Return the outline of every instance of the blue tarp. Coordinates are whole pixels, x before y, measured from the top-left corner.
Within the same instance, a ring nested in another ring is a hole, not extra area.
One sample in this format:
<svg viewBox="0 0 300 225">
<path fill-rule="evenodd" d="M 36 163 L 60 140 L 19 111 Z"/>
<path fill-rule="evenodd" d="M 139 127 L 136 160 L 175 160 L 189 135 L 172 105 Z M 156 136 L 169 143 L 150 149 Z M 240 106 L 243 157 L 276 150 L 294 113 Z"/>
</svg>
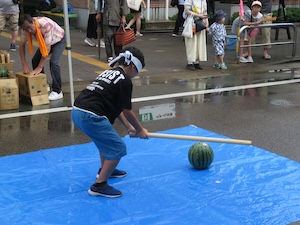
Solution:
<svg viewBox="0 0 300 225">
<path fill-rule="evenodd" d="M 152 138 L 147 140 L 127 137 L 123 138 L 128 147 L 128 155 L 122 159 L 118 167 L 128 172 L 127 177 L 110 179 L 109 183 L 124 193 L 122 197 L 113 199 L 101 197 L 89 196 L 87 192 L 91 184 L 95 182 L 95 176 L 99 167 L 99 158 L 97 149 L 93 143 L 62 147 L 17 155 L 0 157 L 0 225 L 23 225 L 32 224 L 36 225 L 71 224 L 86 225 L 105 224 L 140 225 L 167 224 L 198 224 L 224 224 L 233 225 L 237 224 L 282 225 L 300 220 L 300 164 L 288 159 L 253 146 L 216 143 L 208 143 L 214 151 L 215 157 L 213 162 L 209 169 L 201 171 L 193 169 L 189 163 L 187 154 L 190 147 L 197 142 L 183 140 Z M 224 137 L 215 133 L 192 126 L 160 132 L 172 134 L 193 135 L 222 138 Z"/>
</svg>

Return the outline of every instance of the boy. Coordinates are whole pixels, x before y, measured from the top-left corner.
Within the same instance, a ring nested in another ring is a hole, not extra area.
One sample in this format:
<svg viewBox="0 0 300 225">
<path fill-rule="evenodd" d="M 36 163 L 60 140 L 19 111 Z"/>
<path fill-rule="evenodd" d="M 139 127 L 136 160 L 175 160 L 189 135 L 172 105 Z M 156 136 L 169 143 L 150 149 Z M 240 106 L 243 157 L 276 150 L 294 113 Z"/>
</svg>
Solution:
<svg viewBox="0 0 300 225">
<path fill-rule="evenodd" d="M 226 14 L 221 10 L 217 10 L 215 13 L 215 22 L 209 28 L 209 33 L 212 34 L 212 38 L 213 46 L 215 50 L 215 64 L 212 66 L 217 69 L 227 69 L 227 67 L 225 63 L 224 62 L 224 57 L 225 53 L 224 49 L 226 44 L 225 39 L 227 34 L 226 31 L 225 24 L 224 26 L 225 18 Z"/>
<path fill-rule="evenodd" d="M 245 13 L 244 17 L 244 21 L 242 22 L 242 26 L 249 25 L 258 25 L 262 22 L 262 18 L 263 16 L 260 12 L 262 5 L 263 4 L 259 1 L 253 1 L 251 5 L 251 10 L 247 10 Z M 252 63 L 254 62 L 252 56 L 252 48 L 248 46 L 248 53 L 243 54 L 243 48 L 240 48 L 240 53 L 239 62 L 244 63 Z M 244 41 L 248 41 L 248 45 L 252 44 L 251 43 L 251 37 L 247 31 L 247 30 L 241 34 L 241 36 L 240 45 L 244 45 Z M 232 28 L 233 33 L 235 29 L 235 31 L 236 31 L 239 24 L 239 18 L 236 18 L 233 23 Z"/>
<path fill-rule="evenodd" d="M 101 74 L 89 85 L 82 91 L 76 99 L 74 105 L 72 112 L 72 117 L 73 121 L 86 135 L 90 137 L 97 147 L 100 155 L 101 167 L 98 172 L 96 183 L 93 184 L 88 191 L 89 195 L 114 198 L 123 195 L 120 191 L 108 185 L 107 181 L 109 177 L 125 177 L 127 172 L 116 169 L 121 157 L 126 156 L 126 145 L 114 129 L 112 125 L 118 116 L 127 129 L 130 136 L 137 136 L 141 138 L 147 138 L 148 131 L 142 127 L 132 110 L 131 100 L 132 90 L 132 84 L 131 79 L 137 75 L 145 65 L 143 53 L 135 47 L 129 47 L 121 52 L 109 65 L 113 66 L 118 62 L 118 67 L 105 71 Z"/>
</svg>

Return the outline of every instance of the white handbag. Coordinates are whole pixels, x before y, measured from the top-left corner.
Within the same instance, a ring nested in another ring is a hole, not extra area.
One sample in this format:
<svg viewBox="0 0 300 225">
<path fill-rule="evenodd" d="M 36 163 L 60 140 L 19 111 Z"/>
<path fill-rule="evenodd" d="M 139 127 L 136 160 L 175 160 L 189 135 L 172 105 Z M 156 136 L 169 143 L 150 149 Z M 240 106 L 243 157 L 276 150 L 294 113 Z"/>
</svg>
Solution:
<svg viewBox="0 0 300 225">
<path fill-rule="evenodd" d="M 192 29 L 194 25 L 194 20 L 192 15 L 189 15 L 186 19 L 183 26 L 184 26 L 184 28 L 182 32 L 182 36 L 184 37 L 191 38 L 193 37 L 193 31 Z"/>
<path fill-rule="evenodd" d="M 127 3 L 128 7 L 134 10 L 139 11 L 141 4 L 142 0 L 127 0 Z"/>
</svg>

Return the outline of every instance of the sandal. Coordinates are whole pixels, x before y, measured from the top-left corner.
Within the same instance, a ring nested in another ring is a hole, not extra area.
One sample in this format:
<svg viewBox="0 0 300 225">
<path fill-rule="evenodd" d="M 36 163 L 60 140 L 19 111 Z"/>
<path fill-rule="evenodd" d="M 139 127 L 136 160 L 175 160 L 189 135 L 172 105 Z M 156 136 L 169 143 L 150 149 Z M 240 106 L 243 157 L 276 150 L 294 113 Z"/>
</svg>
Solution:
<svg viewBox="0 0 300 225">
<path fill-rule="evenodd" d="M 142 33 L 138 32 L 136 32 L 136 36 L 138 37 L 142 37 L 144 35 Z"/>
<path fill-rule="evenodd" d="M 262 57 L 266 60 L 270 60 L 271 58 L 271 56 L 270 55 L 266 55 Z"/>
<path fill-rule="evenodd" d="M 113 57 L 109 57 L 107 60 L 108 64 L 109 63 L 113 60 Z"/>
</svg>

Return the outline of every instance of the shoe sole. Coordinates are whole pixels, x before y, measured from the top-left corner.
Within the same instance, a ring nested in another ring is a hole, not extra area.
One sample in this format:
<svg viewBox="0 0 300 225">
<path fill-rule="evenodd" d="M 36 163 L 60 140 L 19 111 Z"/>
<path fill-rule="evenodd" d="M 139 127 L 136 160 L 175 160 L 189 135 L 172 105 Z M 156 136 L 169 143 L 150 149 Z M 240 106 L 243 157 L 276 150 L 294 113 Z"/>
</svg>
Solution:
<svg viewBox="0 0 300 225">
<path fill-rule="evenodd" d="M 110 178 L 122 178 L 128 175 L 127 174 L 127 173 L 123 175 L 111 175 Z M 98 173 L 96 176 L 96 179 L 98 179 L 99 175 Z"/>
<path fill-rule="evenodd" d="M 52 99 L 48 98 L 51 102 L 52 101 L 63 99 L 63 97 L 59 97 L 59 98 Z"/>
<path fill-rule="evenodd" d="M 96 45 L 88 42 L 88 41 L 85 40 L 83 41 L 91 47 L 94 47 Z"/>
<path fill-rule="evenodd" d="M 104 194 L 97 192 L 95 192 L 90 189 L 88 190 L 88 194 L 90 194 L 92 196 L 99 196 L 111 198 L 117 198 L 122 196 L 122 193 L 121 193 L 118 195 L 110 195 Z"/>
</svg>

